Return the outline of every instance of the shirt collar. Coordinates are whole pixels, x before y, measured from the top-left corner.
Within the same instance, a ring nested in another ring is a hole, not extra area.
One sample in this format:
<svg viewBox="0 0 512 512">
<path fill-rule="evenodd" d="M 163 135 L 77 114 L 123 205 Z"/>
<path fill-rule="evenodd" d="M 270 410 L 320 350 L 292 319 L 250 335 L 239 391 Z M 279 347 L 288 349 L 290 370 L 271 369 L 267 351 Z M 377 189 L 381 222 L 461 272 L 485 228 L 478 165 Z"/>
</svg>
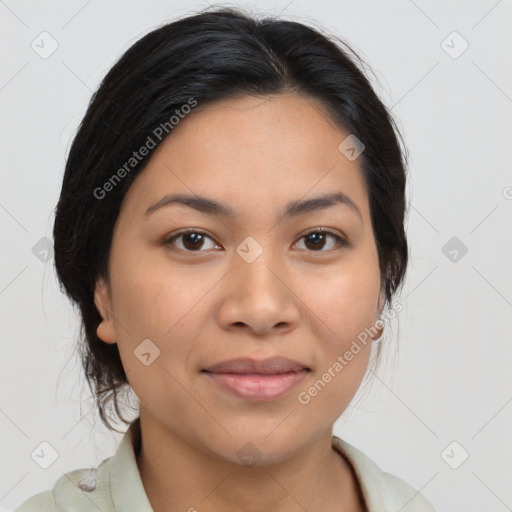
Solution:
<svg viewBox="0 0 512 512">
<path fill-rule="evenodd" d="M 112 498 L 116 509 L 125 512 L 153 512 L 142 482 L 136 459 L 136 451 L 140 445 L 140 417 L 131 423 L 118 448 L 112 461 L 111 484 Z M 349 462 L 353 469 L 361 489 L 366 508 L 370 510 L 378 510 L 382 512 L 395 509 L 396 501 L 386 487 L 381 470 L 367 457 L 354 447 L 333 434 L 331 441 L 332 447 Z"/>
<path fill-rule="evenodd" d="M 131 423 L 116 452 L 112 462 L 111 487 L 112 499 L 116 509 L 125 512 L 153 512 L 152 508 L 144 488 L 137 465 L 134 443 L 140 430 L 140 418 Z"/>
<path fill-rule="evenodd" d="M 365 504 L 366 510 L 379 510 L 379 512 L 389 512 L 403 509 L 403 505 L 385 482 L 385 474 L 375 463 L 359 450 L 338 437 L 333 435 L 331 439 L 331 446 L 346 459 L 351 464 L 361 489 Z"/>
</svg>

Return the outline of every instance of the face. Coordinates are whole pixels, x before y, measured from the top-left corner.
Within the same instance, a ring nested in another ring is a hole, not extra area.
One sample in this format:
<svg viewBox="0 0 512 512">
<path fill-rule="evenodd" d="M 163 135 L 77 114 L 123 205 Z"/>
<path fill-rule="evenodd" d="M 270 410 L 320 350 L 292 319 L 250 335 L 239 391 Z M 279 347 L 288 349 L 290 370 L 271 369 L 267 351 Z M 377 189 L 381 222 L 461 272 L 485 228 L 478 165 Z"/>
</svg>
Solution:
<svg viewBox="0 0 512 512">
<path fill-rule="evenodd" d="M 378 256 L 370 218 L 368 197 L 358 159 L 349 161 L 337 148 L 349 134 L 337 126 L 315 100 L 290 94 L 260 98 L 245 96 L 194 109 L 156 150 L 147 166 L 128 189 L 115 225 L 109 263 L 110 283 L 98 280 L 94 299 L 103 318 L 97 334 L 106 343 L 117 343 L 129 382 L 140 402 L 141 414 L 173 436 L 220 458 L 240 463 L 239 451 L 249 441 L 265 463 L 284 460 L 324 436 L 348 405 L 363 378 L 369 358 L 371 338 L 364 344 L 357 337 L 377 322 L 382 303 Z M 259 361 L 281 356 L 299 364 L 293 371 L 287 365 L 264 376 L 245 366 L 244 375 L 233 375 L 234 367 L 221 368 L 216 374 L 205 371 L 217 364 L 241 357 Z M 224 206 L 215 208 L 199 202 L 160 201 L 174 194 L 205 198 Z M 310 201 L 333 194 L 342 194 L 346 201 Z"/>
</svg>

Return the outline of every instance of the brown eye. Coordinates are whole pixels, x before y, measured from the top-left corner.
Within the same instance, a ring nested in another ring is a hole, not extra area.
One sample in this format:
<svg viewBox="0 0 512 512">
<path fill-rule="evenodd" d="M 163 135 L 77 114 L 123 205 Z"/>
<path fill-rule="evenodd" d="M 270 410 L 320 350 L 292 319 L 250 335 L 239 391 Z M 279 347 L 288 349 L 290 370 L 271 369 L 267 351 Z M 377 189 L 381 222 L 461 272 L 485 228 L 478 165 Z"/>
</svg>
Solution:
<svg viewBox="0 0 512 512">
<path fill-rule="evenodd" d="M 305 240 L 305 245 L 308 250 L 315 252 L 326 252 L 333 248 L 333 244 L 328 242 L 329 239 L 334 240 L 334 249 L 338 244 L 338 248 L 349 245 L 343 238 L 331 231 L 318 228 L 302 236 L 300 240 Z M 326 250 L 323 249 L 327 246 Z"/>
<path fill-rule="evenodd" d="M 165 241 L 165 245 L 171 245 L 175 246 L 180 250 L 188 252 L 203 252 L 206 240 L 211 240 L 213 243 L 213 239 L 204 232 L 199 230 L 189 229 L 173 236 Z M 217 245 L 214 242 L 213 247 L 206 247 L 207 250 L 213 248 Z M 176 242 L 181 239 L 183 240 L 178 245 Z"/>
</svg>

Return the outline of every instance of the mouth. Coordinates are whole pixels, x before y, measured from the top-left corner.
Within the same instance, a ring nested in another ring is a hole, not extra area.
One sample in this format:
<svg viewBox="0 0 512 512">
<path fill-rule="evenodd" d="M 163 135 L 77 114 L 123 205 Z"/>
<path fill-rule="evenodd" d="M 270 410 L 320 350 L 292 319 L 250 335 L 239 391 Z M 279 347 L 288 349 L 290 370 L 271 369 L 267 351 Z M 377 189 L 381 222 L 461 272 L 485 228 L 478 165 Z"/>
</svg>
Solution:
<svg viewBox="0 0 512 512">
<path fill-rule="evenodd" d="M 247 358 L 236 359 L 219 363 L 202 370 L 208 378 L 222 390 L 230 394 L 252 401 L 267 401 L 276 399 L 288 393 L 302 381 L 312 369 L 298 362 L 282 357 L 276 357 L 260 361 Z"/>
</svg>

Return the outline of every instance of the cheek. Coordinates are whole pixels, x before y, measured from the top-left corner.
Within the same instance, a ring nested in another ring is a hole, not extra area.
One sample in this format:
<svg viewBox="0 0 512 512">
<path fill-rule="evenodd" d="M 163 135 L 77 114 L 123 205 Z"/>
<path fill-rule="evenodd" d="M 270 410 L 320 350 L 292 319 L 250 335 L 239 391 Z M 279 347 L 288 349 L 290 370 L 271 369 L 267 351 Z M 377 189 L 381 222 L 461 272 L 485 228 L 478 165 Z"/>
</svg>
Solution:
<svg viewBox="0 0 512 512">
<path fill-rule="evenodd" d="M 316 406 L 333 411 L 334 417 L 349 403 L 360 384 L 367 367 L 371 349 L 372 339 L 369 334 L 378 317 L 377 303 L 380 289 L 380 273 L 375 259 L 370 253 L 368 259 L 360 258 L 348 263 L 343 269 L 337 268 L 311 299 L 314 312 L 319 316 L 314 324 L 318 330 L 316 334 L 318 345 L 318 364 L 313 389 L 306 390 L 308 396 L 315 397 Z"/>
<path fill-rule="evenodd" d="M 132 250 L 128 256 L 118 258 L 112 257 L 113 281 L 116 285 L 114 292 L 115 300 L 114 309 L 119 321 L 124 320 L 127 330 L 135 337 L 150 337 L 162 338 L 186 313 L 195 295 L 193 280 L 173 266 L 163 257 L 159 258 L 151 257 L 149 251 L 142 251 Z M 197 279 L 194 286 L 197 288 Z"/>
<path fill-rule="evenodd" d="M 313 300 L 315 304 L 314 311 L 318 316 L 312 325 L 316 326 L 316 362 L 315 373 L 305 386 L 301 388 L 298 400 L 311 415 L 325 416 L 327 422 L 334 422 L 343 412 L 351 401 L 360 385 L 367 368 L 371 350 L 372 341 L 368 329 L 372 327 L 376 319 L 376 307 L 379 288 L 379 276 L 369 268 L 365 274 L 359 265 L 357 271 L 341 273 L 331 279 L 328 286 L 323 287 L 323 292 L 316 295 Z"/>
<path fill-rule="evenodd" d="M 161 279 L 162 274 L 156 267 L 143 273 L 133 272 L 118 285 L 115 312 L 117 322 L 118 346 L 123 366 L 131 387 L 142 404 L 152 410 L 159 410 L 163 402 L 168 401 L 171 408 L 181 407 L 187 398 L 186 393 L 181 393 L 178 382 L 186 382 L 187 364 L 192 354 L 192 346 L 191 339 L 198 334 L 183 326 L 192 316 L 186 314 L 191 308 L 190 301 L 175 291 L 169 282 Z M 174 393 L 168 393 L 172 388 Z"/>
<path fill-rule="evenodd" d="M 173 268 L 167 261 L 145 260 L 133 253 L 130 258 L 126 258 L 113 264 L 112 282 L 115 283 L 113 311 L 116 321 L 116 328 L 120 353 L 126 371 L 141 371 L 141 362 L 135 356 L 141 351 L 139 347 L 144 340 L 150 339 L 152 344 L 145 342 L 151 352 L 159 355 L 151 365 L 153 371 L 147 374 L 148 382 L 157 379 L 168 379 L 169 376 L 161 373 L 164 367 L 173 373 L 177 372 L 182 375 L 186 372 L 195 339 L 200 339 L 201 323 L 202 300 L 212 286 L 212 283 L 199 277 L 197 272 L 184 273 L 178 268 Z"/>
<path fill-rule="evenodd" d="M 323 284 L 317 287 L 317 292 L 313 295 L 309 294 L 315 312 L 328 328 L 326 332 L 330 333 L 331 344 L 334 349 L 340 349 L 347 343 L 367 328 L 373 325 L 377 319 L 378 313 L 378 300 L 380 288 L 380 275 L 378 269 L 372 261 L 367 262 L 363 260 L 334 270 Z"/>
</svg>

